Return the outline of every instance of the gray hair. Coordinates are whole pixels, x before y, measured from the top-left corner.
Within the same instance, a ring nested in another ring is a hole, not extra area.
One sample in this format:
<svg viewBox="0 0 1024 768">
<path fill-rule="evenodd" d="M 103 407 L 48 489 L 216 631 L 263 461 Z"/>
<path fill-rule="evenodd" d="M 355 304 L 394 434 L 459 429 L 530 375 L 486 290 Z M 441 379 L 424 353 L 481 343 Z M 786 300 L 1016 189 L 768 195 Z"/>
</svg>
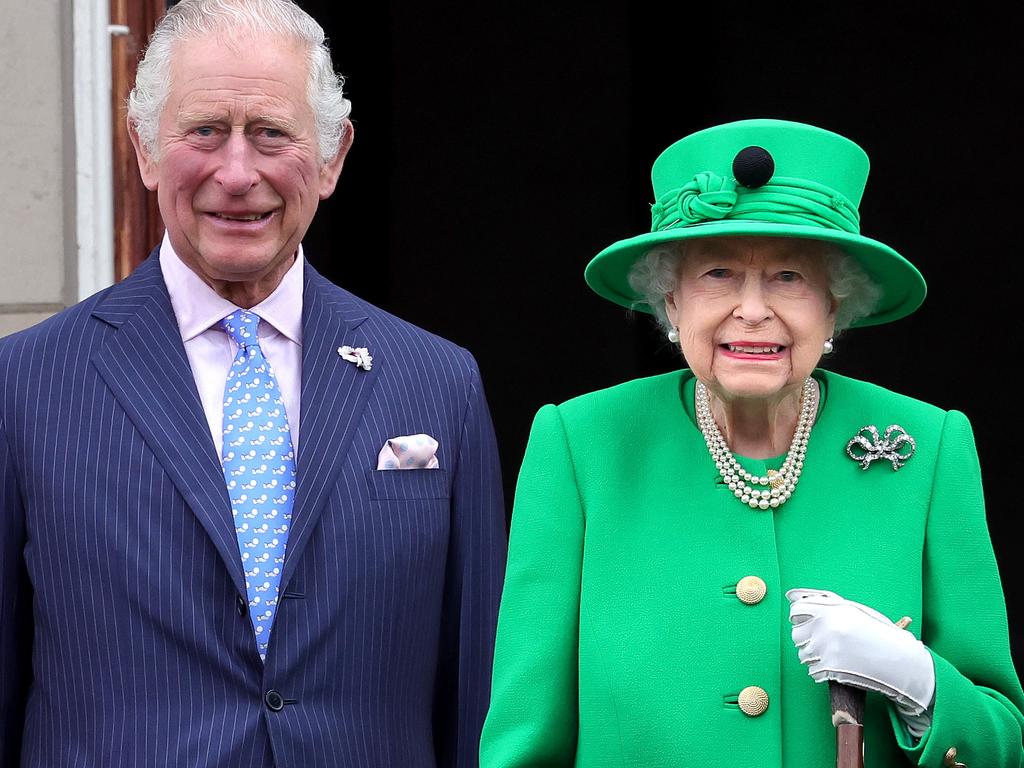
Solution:
<svg viewBox="0 0 1024 768">
<path fill-rule="evenodd" d="M 837 335 L 857 321 L 871 314 L 881 297 L 881 289 L 868 275 L 856 260 L 834 244 L 824 243 L 823 256 L 829 280 L 829 293 L 838 303 L 835 328 Z M 675 241 L 654 247 L 635 262 L 628 276 L 629 284 L 641 298 L 634 302 L 634 308 L 651 308 L 661 328 L 666 334 L 673 329 L 666 312 L 665 296 L 678 288 L 680 266 L 686 251 L 686 241 Z"/>
<path fill-rule="evenodd" d="M 138 133 L 141 143 L 154 157 L 158 156 L 159 118 L 169 94 L 171 58 L 177 43 L 218 34 L 227 35 L 234 39 L 246 34 L 253 38 L 269 35 L 290 38 L 306 48 L 309 68 L 307 99 L 314 114 L 321 159 L 324 164 L 336 156 L 345 130 L 345 121 L 351 110 L 351 104 L 343 95 L 344 79 L 334 71 L 323 27 L 291 0 L 183 0 L 167 11 L 156 27 L 143 58 L 139 64 L 135 83 L 128 100 L 128 117 Z"/>
</svg>

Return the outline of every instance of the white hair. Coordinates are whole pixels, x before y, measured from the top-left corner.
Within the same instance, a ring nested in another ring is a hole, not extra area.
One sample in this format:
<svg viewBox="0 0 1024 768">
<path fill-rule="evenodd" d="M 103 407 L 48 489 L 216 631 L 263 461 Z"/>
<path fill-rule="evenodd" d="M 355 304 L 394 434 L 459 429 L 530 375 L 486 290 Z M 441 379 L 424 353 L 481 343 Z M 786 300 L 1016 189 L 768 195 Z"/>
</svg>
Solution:
<svg viewBox="0 0 1024 768">
<path fill-rule="evenodd" d="M 314 115 L 321 159 L 324 164 L 336 156 L 345 130 L 345 121 L 351 112 L 351 104 L 343 95 L 344 79 L 334 71 L 323 27 L 291 0 L 183 0 L 169 9 L 157 26 L 137 70 L 136 81 L 128 100 L 128 117 L 138 133 L 141 143 L 154 157 L 158 156 L 159 119 L 169 94 L 171 59 L 176 45 L 182 42 L 217 35 L 227 36 L 234 41 L 244 36 L 253 39 L 268 36 L 290 38 L 306 49 L 309 69 L 307 98 Z"/>
<path fill-rule="evenodd" d="M 881 289 L 868 275 L 856 260 L 835 245 L 823 242 L 821 256 L 824 260 L 829 280 L 829 293 L 837 302 L 835 328 L 836 334 L 850 327 L 858 320 L 871 314 L 881 296 Z M 667 317 L 665 296 L 678 288 L 681 262 L 686 253 L 686 241 L 674 241 L 654 247 L 635 262 L 628 275 L 629 284 L 641 298 L 634 302 L 633 308 L 652 311 L 665 335 L 674 328 Z"/>
</svg>

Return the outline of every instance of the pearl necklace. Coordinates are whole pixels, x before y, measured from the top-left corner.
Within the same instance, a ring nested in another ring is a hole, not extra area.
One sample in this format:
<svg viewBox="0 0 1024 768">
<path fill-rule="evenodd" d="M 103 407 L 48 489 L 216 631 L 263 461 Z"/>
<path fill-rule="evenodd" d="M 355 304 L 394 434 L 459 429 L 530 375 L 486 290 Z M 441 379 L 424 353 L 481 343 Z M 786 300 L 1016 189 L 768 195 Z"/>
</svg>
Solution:
<svg viewBox="0 0 1024 768">
<path fill-rule="evenodd" d="M 802 471 L 809 435 L 817 409 L 817 388 L 813 378 L 807 377 L 802 388 L 799 420 L 790 446 L 780 470 L 769 470 L 766 476 L 756 476 L 746 471 L 737 461 L 721 433 L 711 411 L 710 396 L 706 386 L 700 381 L 696 382 L 695 397 L 697 421 L 712 458 L 723 480 L 738 499 L 752 508 L 767 509 L 780 507 L 792 496 Z"/>
</svg>

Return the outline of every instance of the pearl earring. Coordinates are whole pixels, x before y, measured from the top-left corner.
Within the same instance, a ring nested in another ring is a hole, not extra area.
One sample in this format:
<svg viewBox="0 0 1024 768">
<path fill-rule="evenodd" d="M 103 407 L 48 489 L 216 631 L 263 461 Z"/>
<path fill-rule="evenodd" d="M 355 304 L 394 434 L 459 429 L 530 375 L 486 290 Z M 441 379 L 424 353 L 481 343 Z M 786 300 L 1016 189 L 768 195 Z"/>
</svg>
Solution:
<svg viewBox="0 0 1024 768">
<path fill-rule="evenodd" d="M 669 341 L 673 343 L 678 343 L 680 338 L 677 329 L 674 328 L 668 332 L 667 336 Z"/>
<path fill-rule="evenodd" d="M 827 355 L 832 353 L 834 350 L 834 339 L 830 337 L 823 344 L 823 354 Z"/>
</svg>

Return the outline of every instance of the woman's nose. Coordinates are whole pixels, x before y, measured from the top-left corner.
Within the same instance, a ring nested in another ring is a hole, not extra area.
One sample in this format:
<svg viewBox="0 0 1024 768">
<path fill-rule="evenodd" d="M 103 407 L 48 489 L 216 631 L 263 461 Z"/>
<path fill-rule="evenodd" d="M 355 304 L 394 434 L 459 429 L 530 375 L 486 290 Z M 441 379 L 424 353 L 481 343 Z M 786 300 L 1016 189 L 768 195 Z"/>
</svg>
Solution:
<svg viewBox="0 0 1024 768">
<path fill-rule="evenodd" d="M 733 314 L 734 317 L 749 325 L 758 325 L 771 318 L 773 314 L 765 287 L 760 276 L 748 276 L 743 282 Z"/>
</svg>

